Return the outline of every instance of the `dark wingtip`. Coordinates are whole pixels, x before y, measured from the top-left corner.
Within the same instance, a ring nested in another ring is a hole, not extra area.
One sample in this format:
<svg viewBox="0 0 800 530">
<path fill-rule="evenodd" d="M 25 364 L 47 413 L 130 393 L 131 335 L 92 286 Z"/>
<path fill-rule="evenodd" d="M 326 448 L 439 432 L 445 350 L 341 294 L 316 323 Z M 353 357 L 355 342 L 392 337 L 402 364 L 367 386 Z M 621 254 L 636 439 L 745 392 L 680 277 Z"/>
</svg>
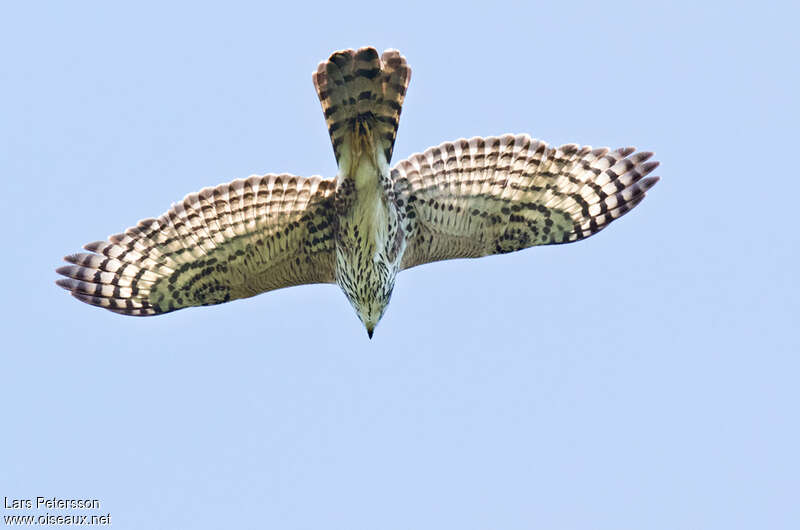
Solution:
<svg viewBox="0 0 800 530">
<path fill-rule="evenodd" d="M 653 162 L 648 162 L 644 163 L 641 167 L 644 174 L 647 174 L 651 172 L 660 165 L 660 162 L 656 161 L 651 161 Z"/>
<path fill-rule="evenodd" d="M 640 181 L 640 185 L 643 191 L 647 191 L 660 181 L 660 176 L 654 176 L 652 177 L 648 177 Z"/>
</svg>

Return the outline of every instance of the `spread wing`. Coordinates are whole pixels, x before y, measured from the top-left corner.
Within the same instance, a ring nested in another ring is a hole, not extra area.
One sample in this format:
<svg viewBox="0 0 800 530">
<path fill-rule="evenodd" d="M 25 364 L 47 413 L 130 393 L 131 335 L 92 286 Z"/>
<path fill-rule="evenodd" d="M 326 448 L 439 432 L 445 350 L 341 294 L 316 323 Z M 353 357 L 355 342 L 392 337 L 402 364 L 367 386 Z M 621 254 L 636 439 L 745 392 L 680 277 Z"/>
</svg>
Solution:
<svg viewBox="0 0 800 530">
<path fill-rule="evenodd" d="M 121 234 L 111 236 L 108 241 L 87 244 L 84 248 L 91 252 L 70 255 L 64 259 L 71 264 L 56 270 L 64 277 L 56 282 L 81 301 L 123 314 L 140 316 L 164 313 L 186 307 L 217 304 L 293 285 L 334 282 L 334 212 L 332 204 L 335 182 L 317 177 L 304 178 L 286 174 L 278 175 L 271 174 L 242 179 L 191 194 L 157 219 L 146 219 Z"/>
<path fill-rule="evenodd" d="M 591 236 L 635 207 L 657 181 L 658 177 L 643 178 L 657 166 L 658 162 L 648 162 L 653 153 L 635 152 L 633 148 L 623 148 L 612 151 L 570 144 L 555 148 L 524 135 L 476 138 L 440 144 L 397 164 L 391 173 L 398 208 L 405 212 L 405 228 L 408 241 L 402 264 L 403 269 L 439 260 L 473 257 L 510 252 L 537 245 L 567 243 Z"/>
</svg>

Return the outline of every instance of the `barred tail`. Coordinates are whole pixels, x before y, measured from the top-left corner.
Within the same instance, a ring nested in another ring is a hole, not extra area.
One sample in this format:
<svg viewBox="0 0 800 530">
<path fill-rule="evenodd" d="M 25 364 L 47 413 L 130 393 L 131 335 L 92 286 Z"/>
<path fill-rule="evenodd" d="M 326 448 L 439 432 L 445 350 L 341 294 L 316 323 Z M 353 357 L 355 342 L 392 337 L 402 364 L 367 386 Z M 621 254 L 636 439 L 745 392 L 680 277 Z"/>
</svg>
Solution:
<svg viewBox="0 0 800 530">
<path fill-rule="evenodd" d="M 386 50 L 380 58 L 375 48 L 367 47 L 356 50 L 347 50 L 336 52 L 326 61 L 320 63 L 317 71 L 311 75 L 322 106 L 337 162 L 341 168 L 353 154 L 359 155 L 365 145 L 373 148 L 377 154 L 383 154 L 387 165 L 391 159 L 402 106 L 411 73 L 404 57 L 396 50 Z"/>
</svg>

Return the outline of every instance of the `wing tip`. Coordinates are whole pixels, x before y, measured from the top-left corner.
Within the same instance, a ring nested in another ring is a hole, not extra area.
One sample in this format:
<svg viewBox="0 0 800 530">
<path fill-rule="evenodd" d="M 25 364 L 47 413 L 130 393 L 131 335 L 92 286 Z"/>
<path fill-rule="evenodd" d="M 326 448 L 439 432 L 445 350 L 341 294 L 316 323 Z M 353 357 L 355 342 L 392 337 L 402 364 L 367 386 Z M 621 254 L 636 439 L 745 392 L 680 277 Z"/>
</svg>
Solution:
<svg viewBox="0 0 800 530">
<path fill-rule="evenodd" d="M 642 179 L 639 183 L 644 193 L 654 187 L 662 178 L 659 176 L 652 176 Z"/>
</svg>

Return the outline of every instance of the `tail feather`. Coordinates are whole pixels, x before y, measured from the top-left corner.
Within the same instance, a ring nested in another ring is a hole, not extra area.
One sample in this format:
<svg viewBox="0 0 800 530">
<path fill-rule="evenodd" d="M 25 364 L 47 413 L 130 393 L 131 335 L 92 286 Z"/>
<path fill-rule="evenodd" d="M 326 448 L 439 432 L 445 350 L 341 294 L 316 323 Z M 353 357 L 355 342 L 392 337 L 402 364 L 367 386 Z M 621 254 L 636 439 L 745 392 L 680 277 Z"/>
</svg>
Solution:
<svg viewBox="0 0 800 530">
<path fill-rule="evenodd" d="M 386 50 L 380 58 L 375 48 L 367 47 L 356 50 L 345 50 L 334 53 L 328 60 L 321 63 L 312 77 L 322 106 L 336 158 L 340 168 L 347 165 L 348 161 L 361 153 L 366 146 L 374 149 L 375 155 L 382 155 L 387 165 L 391 159 L 402 106 L 411 72 L 404 57 L 396 50 Z"/>
</svg>

